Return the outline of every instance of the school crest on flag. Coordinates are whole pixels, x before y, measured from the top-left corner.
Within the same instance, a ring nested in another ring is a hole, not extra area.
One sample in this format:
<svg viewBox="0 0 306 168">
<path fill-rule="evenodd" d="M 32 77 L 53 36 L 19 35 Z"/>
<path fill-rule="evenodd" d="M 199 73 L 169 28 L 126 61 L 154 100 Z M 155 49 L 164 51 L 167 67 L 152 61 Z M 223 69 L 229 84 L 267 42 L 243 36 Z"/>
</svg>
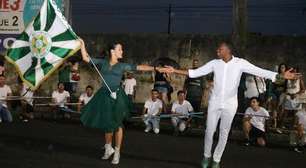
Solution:
<svg viewBox="0 0 306 168">
<path fill-rule="evenodd" d="M 59 9 L 57 7 L 55 2 L 51 0 L 45 0 L 40 11 L 33 21 L 28 26 L 25 30 L 17 39 L 7 51 L 6 60 L 15 65 L 20 76 L 23 81 L 30 86 L 33 91 L 56 70 L 67 58 L 71 56 L 81 47 L 77 36 L 69 25 Z"/>
</svg>

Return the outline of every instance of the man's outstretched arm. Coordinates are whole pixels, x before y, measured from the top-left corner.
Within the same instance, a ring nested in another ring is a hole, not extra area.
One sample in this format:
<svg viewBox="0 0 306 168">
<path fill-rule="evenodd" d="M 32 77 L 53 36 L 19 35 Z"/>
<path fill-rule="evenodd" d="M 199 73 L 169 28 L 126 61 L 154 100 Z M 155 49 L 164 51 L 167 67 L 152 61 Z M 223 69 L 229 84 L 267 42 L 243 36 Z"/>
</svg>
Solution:
<svg viewBox="0 0 306 168">
<path fill-rule="evenodd" d="M 271 79 L 273 83 L 276 79 L 276 76 L 281 74 L 279 74 L 277 73 L 269 70 L 263 69 L 252 64 L 245 60 L 244 59 L 242 71 L 257 76 L 269 79 Z M 291 69 L 287 70 L 282 77 L 286 79 L 297 79 L 301 77 L 301 74 L 299 73 L 294 73 L 290 71 L 292 71 L 292 67 Z"/>
<path fill-rule="evenodd" d="M 170 66 L 165 66 L 165 69 L 166 73 L 175 73 L 181 75 L 187 75 L 192 78 L 194 78 L 206 75 L 207 74 L 208 74 L 213 71 L 213 66 L 214 62 L 212 61 L 211 61 L 206 64 L 196 69 L 183 70 L 179 70 L 174 68 Z"/>
</svg>

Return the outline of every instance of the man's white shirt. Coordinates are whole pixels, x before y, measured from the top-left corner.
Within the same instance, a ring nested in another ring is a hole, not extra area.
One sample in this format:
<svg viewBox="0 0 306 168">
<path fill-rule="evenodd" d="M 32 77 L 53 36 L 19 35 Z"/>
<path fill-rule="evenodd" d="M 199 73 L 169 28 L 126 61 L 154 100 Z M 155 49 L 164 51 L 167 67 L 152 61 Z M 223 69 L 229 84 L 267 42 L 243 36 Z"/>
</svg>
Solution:
<svg viewBox="0 0 306 168">
<path fill-rule="evenodd" d="M 265 132 L 265 122 L 267 117 L 269 117 L 269 115 L 268 111 L 261 107 L 260 107 L 258 111 L 254 111 L 251 107 L 248 107 L 245 113 L 245 117 L 251 117 L 250 124 L 259 129 L 264 132 Z"/>
<path fill-rule="evenodd" d="M 150 99 L 146 101 L 144 106 L 147 110 L 147 114 L 149 115 L 153 115 L 154 116 L 158 114 L 163 105 L 162 101 L 160 99 L 156 99 L 156 101 L 152 101 L 152 99 Z"/>
<path fill-rule="evenodd" d="M 93 96 L 93 94 L 90 96 L 87 95 L 87 93 L 84 93 L 80 95 L 79 100 L 84 103 L 85 106 L 92 98 Z"/>
<path fill-rule="evenodd" d="M 55 101 L 55 103 L 61 107 L 65 107 L 65 103 L 67 103 L 67 98 L 71 97 L 70 96 L 69 92 L 64 90 L 61 94 L 58 90 L 54 91 L 53 90 L 52 97 Z"/>
<path fill-rule="evenodd" d="M 250 75 L 249 74 L 246 78 L 245 84 L 246 86 L 246 92 L 245 90 L 244 94 L 246 98 L 258 97 L 260 93 L 264 93 L 266 90 L 266 86 L 264 80 L 261 78 Z"/>
<path fill-rule="evenodd" d="M 136 84 L 136 79 L 134 78 L 130 78 L 132 79 L 125 79 L 123 83 L 124 89 L 126 94 L 129 95 L 133 95 L 134 93 L 134 87 L 135 87 L 137 83 Z"/>
<path fill-rule="evenodd" d="M 178 117 L 182 118 L 188 116 L 189 112 L 193 111 L 193 108 L 189 101 L 185 100 L 184 100 L 182 104 L 179 103 L 179 101 L 176 101 L 173 103 L 171 111 L 174 113 L 179 114 L 183 115 Z"/>
<path fill-rule="evenodd" d="M 30 87 L 23 83 L 22 89 L 21 92 L 21 96 L 25 98 L 25 100 L 29 105 L 33 106 L 33 97 L 34 93 L 31 89 L 30 91 Z"/>
<path fill-rule="evenodd" d="M 9 94 L 12 94 L 12 92 L 11 88 L 7 85 L 2 86 L 4 87 L 0 87 L 0 98 L 2 99 L 6 99 Z M 5 107 L 7 107 L 7 104 L 6 100 L 0 100 L 0 103 Z"/>
<path fill-rule="evenodd" d="M 238 87 L 240 82 L 240 78 L 243 72 L 244 72 L 275 81 L 277 73 L 271 71 L 265 70 L 254 65 L 243 59 L 239 58 L 233 56 L 231 60 L 227 63 L 220 59 L 215 59 L 211 61 L 197 69 L 189 69 L 188 73 L 190 78 L 194 78 L 202 76 L 212 72 L 214 73 L 214 85 L 210 99 L 210 101 L 214 101 L 215 103 L 219 103 L 221 109 L 227 101 L 237 101 L 237 97 Z"/>
</svg>

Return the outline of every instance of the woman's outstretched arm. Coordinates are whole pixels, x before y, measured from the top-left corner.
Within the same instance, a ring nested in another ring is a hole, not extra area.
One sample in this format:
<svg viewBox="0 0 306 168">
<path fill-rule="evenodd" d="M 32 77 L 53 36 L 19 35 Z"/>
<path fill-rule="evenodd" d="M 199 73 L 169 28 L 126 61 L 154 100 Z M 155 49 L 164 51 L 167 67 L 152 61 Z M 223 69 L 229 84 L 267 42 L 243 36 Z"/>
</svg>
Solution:
<svg viewBox="0 0 306 168">
<path fill-rule="evenodd" d="M 155 71 L 156 70 L 160 72 L 166 72 L 167 68 L 161 67 L 157 67 L 143 64 L 141 65 L 137 65 L 137 70 L 140 71 Z"/>
<path fill-rule="evenodd" d="M 80 38 L 79 37 L 79 41 L 81 45 L 80 48 L 81 46 L 81 55 L 84 62 L 89 63 L 90 61 L 90 59 L 85 46 L 85 42 Z"/>
<path fill-rule="evenodd" d="M 163 71 L 169 74 L 173 73 L 181 75 L 188 75 L 188 70 L 182 70 L 176 69 L 171 66 L 165 66 L 165 68 L 163 68 Z"/>
</svg>

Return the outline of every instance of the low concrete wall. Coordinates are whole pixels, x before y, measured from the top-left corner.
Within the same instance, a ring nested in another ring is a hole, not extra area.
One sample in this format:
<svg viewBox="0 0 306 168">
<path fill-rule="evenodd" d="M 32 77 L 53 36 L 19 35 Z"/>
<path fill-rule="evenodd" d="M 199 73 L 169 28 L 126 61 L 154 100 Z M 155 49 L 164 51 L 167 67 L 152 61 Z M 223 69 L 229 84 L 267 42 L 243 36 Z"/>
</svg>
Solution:
<svg viewBox="0 0 306 168">
<path fill-rule="evenodd" d="M 149 64 L 158 58 L 163 57 L 168 57 L 177 62 L 183 68 L 191 67 L 192 59 L 199 59 L 201 65 L 216 57 L 215 51 L 218 43 L 223 40 L 228 40 L 229 36 L 205 35 L 183 35 L 179 34 L 175 35 L 159 34 L 93 34 L 91 35 L 80 35 L 85 41 L 89 52 L 92 57 L 97 57 L 102 50 L 105 49 L 108 43 L 115 40 L 121 42 L 124 46 L 124 62 L 139 64 Z M 302 73 L 306 71 L 306 37 L 270 36 L 250 35 L 248 44 L 246 54 L 242 56 L 251 62 L 259 66 L 274 70 L 276 65 L 284 62 L 292 66 L 299 66 Z M 149 97 L 150 91 L 153 86 L 151 77 L 151 73 L 138 72 L 135 74 L 138 84 L 137 89 L 136 102 L 142 102 Z M 81 63 L 81 81 L 79 82 L 78 95 L 89 84 L 93 85 L 97 90 L 101 84 L 98 75 L 91 66 Z M 54 73 L 48 80 L 44 82 L 38 91 L 42 95 L 50 95 L 53 89 L 55 89 L 58 81 L 58 74 Z M 15 88 L 17 79 L 16 73 L 12 65 L 6 64 L 8 84 Z M 182 89 L 185 76 L 172 76 L 172 84 L 175 90 Z M 75 55 L 80 59 L 79 52 Z"/>
</svg>

